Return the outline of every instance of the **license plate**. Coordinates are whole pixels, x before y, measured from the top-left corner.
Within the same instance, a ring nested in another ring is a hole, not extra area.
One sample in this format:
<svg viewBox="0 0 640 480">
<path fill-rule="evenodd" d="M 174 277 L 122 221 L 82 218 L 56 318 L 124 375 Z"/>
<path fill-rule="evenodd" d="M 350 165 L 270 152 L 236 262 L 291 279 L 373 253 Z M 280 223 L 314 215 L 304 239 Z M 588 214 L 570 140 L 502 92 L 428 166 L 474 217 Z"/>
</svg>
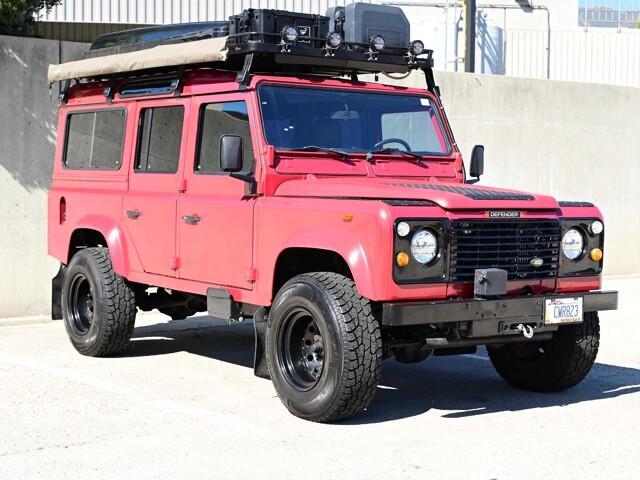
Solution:
<svg viewBox="0 0 640 480">
<path fill-rule="evenodd" d="M 583 297 L 578 297 L 576 298 L 560 298 L 546 299 L 545 304 L 545 324 L 580 323 L 583 321 Z"/>
</svg>

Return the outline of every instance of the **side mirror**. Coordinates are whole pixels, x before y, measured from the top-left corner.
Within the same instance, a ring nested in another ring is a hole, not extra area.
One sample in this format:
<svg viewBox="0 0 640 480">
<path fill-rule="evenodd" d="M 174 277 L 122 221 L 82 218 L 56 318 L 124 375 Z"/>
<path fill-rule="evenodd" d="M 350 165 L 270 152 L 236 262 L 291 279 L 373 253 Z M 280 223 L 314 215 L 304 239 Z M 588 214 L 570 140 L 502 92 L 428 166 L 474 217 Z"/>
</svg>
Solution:
<svg viewBox="0 0 640 480">
<path fill-rule="evenodd" d="M 471 159 L 470 169 L 469 173 L 471 177 L 475 178 L 467 183 L 474 183 L 478 182 L 480 177 L 484 171 L 484 145 L 476 145 L 473 149 Z"/>
<path fill-rule="evenodd" d="M 225 172 L 238 172 L 242 170 L 243 158 L 242 137 L 235 135 L 223 135 L 220 139 L 220 162 L 221 170 Z"/>
</svg>

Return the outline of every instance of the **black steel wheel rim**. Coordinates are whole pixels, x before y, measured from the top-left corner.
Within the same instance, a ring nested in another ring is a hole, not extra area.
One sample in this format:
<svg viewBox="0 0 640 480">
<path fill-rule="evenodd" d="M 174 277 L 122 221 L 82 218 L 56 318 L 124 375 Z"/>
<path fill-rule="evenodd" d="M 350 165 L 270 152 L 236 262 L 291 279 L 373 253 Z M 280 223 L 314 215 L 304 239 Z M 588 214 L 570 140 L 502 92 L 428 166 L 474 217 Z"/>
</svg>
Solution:
<svg viewBox="0 0 640 480">
<path fill-rule="evenodd" d="M 79 273 L 71 280 L 67 302 L 67 309 L 69 320 L 69 324 L 73 331 L 78 335 L 85 335 L 90 329 L 93 323 L 94 314 L 95 300 L 90 282 L 85 275 Z"/>
<path fill-rule="evenodd" d="M 323 371 L 325 352 L 322 333 L 314 316 L 305 308 L 299 307 L 289 311 L 285 318 L 277 339 L 277 356 L 279 369 L 286 380 L 293 388 L 299 391 L 307 391 L 314 387 L 319 381 Z"/>
</svg>

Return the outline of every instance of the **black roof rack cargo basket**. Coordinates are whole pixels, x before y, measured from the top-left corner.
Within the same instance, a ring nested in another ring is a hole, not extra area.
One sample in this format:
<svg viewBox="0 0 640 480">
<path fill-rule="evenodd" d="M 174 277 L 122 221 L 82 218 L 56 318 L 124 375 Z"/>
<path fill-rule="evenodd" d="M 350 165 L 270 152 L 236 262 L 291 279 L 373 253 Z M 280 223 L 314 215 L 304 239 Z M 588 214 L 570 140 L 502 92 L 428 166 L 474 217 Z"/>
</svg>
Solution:
<svg viewBox="0 0 640 480">
<path fill-rule="evenodd" d="M 95 40 L 85 54 L 84 59 L 148 49 L 155 46 L 207 39 L 209 38 L 224 37 L 229 34 L 229 21 L 217 21 L 215 22 L 203 22 L 156 26 L 139 28 L 102 35 Z"/>
</svg>

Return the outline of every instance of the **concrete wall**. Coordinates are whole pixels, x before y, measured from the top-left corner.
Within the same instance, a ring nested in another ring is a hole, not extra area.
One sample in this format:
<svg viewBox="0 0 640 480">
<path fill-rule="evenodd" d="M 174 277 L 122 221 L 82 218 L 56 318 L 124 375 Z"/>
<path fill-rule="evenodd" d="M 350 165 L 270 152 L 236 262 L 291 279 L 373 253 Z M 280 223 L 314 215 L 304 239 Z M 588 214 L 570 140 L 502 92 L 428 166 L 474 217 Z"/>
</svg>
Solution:
<svg viewBox="0 0 640 480">
<path fill-rule="evenodd" d="M 46 191 L 49 185 L 57 126 L 55 101 L 58 93 L 57 85 L 50 93 L 46 79 L 46 70 L 49 63 L 78 59 L 85 47 L 81 44 L 67 43 L 62 45 L 55 41 L 0 36 L 0 317 L 43 314 L 50 310 L 50 280 L 56 269 L 56 263 L 46 256 Z"/>
<path fill-rule="evenodd" d="M 606 274 L 640 273 L 640 233 L 638 184 L 640 180 L 640 137 L 637 133 L 637 114 L 640 110 L 640 89 L 447 73 L 439 73 L 437 77 L 443 89 L 444 100 L 459 143 L 467 156 L 475 143 L 486 145 L 487 173 L 481 183 L 526 189 L 554 194 L 561 199 L 590 200 L 600 205 L 606 217 L 607 243 L 605 254 Z M 56 85 L 50 95 L 46 81 L 47 64 L 79 57 L 85 45 L 0 36 L 0 267 L 0 317 L 47 314 L 50 301 L 50 280 L 56 271 L 56 264 L 46 255 L 46 198 L 56 137 Z M 423 86 L 423 77 L 414 77 L 408 82 Z"/>
</svg>

